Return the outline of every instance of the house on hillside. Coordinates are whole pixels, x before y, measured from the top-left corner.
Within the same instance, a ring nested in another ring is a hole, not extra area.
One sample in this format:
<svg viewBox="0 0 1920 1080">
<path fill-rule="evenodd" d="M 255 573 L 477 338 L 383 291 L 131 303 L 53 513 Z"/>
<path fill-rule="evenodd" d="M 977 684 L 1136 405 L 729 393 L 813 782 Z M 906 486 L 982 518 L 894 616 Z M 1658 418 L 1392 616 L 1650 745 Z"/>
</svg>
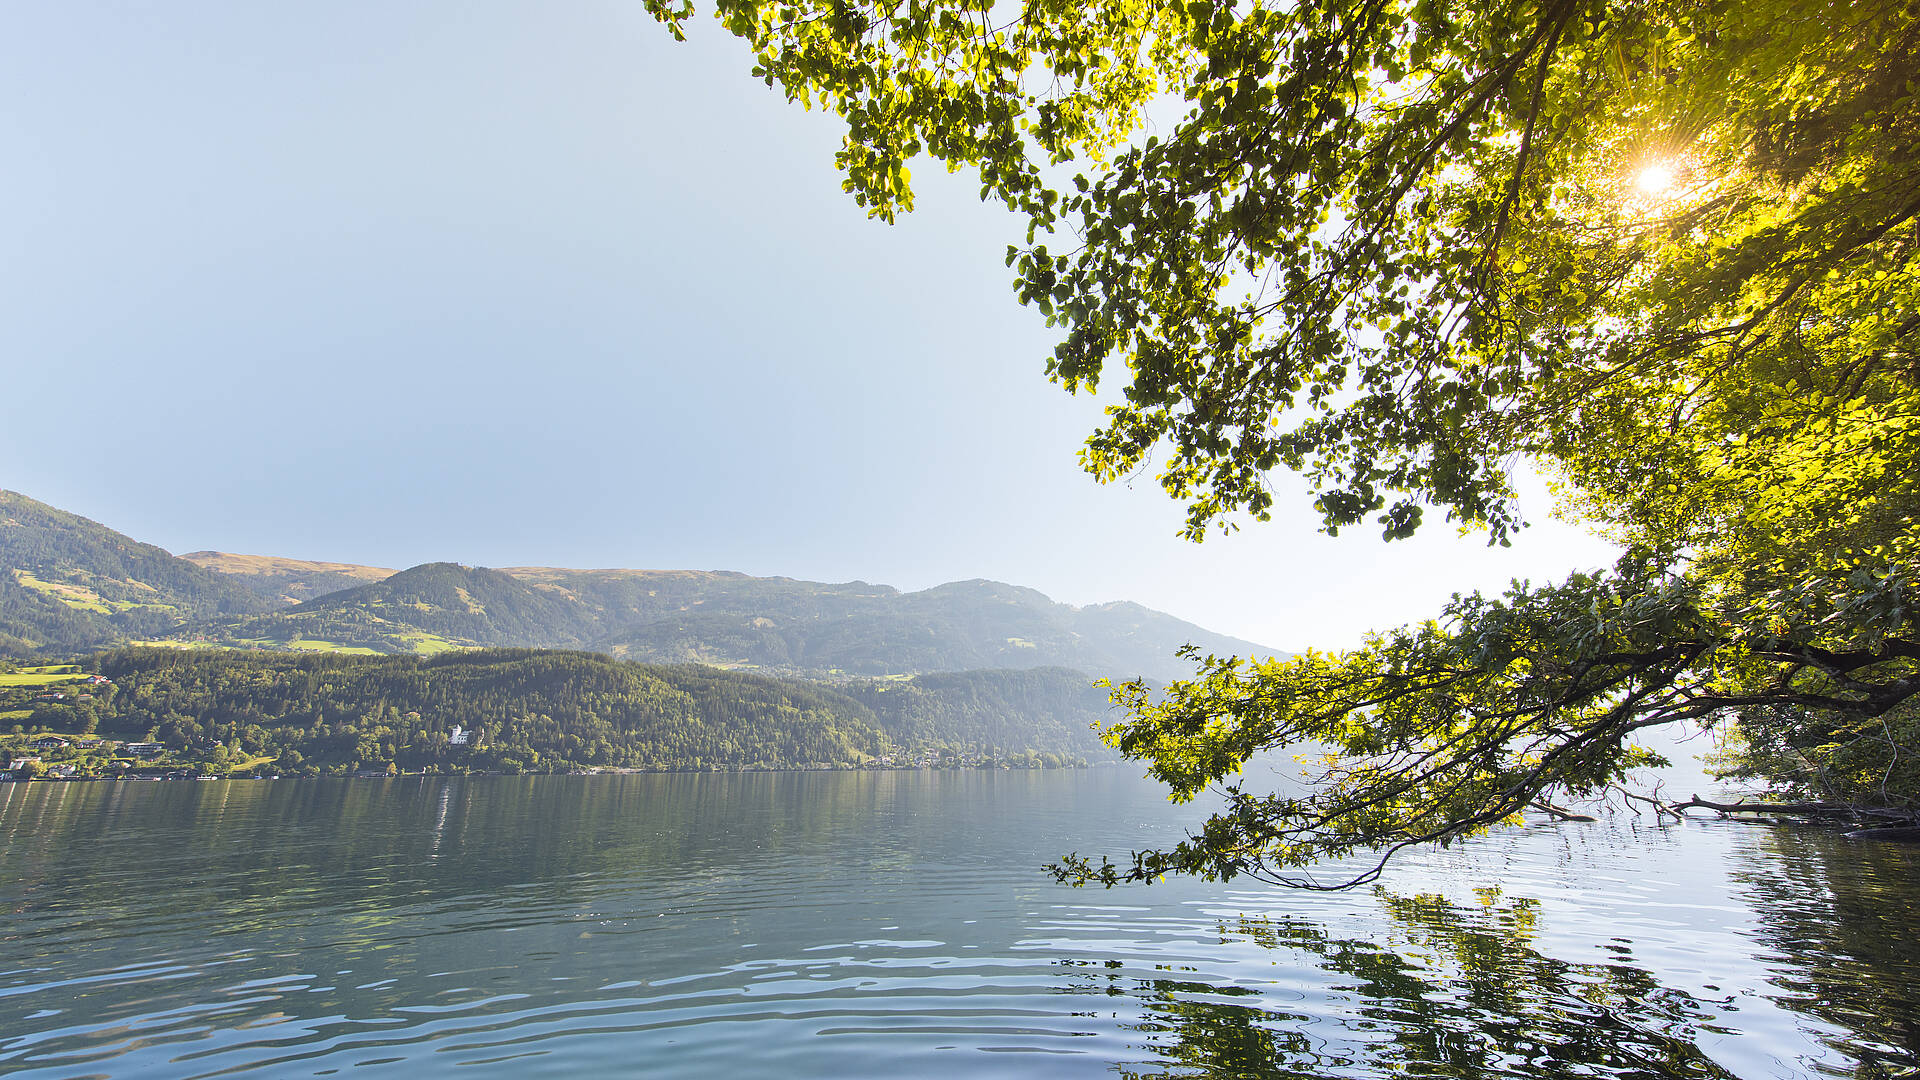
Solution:
<svg viewBox="0 0 1920 1080">
<path fill-rule="evenodd" d="M 464 746 L 469 745 L 471 738 L 471 733 L 464 730 L 461 725 L 456 723 L 449 734 L 448 742 L 450 746 Z"/>
<path fill-rule="evenodd" d="M 69 747 L 70 743 L 67 739 L 55 736 L 45 736 L 34 741 L 31 745 L 33 749 L 42 750 L 64 749 Z"/>
<path fill-rule="evenodd" d="M 126 752 L 135 756 L 156 756 L 164 752 L 166 748 L 164 744 L 153 742 L 131 742 L 126 744 L 124 748 Z"/>
<path fill-rule="evenodd" d="M 7 767 L 8 773 L 16 772 L 30 765 L 42 763 L 43 759 L 37 756 L 11 757 Z"/>
</svg>

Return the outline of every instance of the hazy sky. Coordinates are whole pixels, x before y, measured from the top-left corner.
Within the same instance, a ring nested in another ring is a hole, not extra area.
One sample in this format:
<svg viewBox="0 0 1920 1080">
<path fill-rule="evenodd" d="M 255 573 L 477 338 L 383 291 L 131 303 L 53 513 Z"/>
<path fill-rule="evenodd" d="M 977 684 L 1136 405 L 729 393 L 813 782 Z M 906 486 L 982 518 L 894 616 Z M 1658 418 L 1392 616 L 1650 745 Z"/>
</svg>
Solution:
<svg viewBox="0 0 1920 1080">
<path fill-rule="evenodd" d="M 1350 644 L 1364 631 L 1431 615 L 1452 591 L 1605 564 L 1608 549 L 1527 505 L 1538 525 L 1506 551 L 1438 529 L 1412 543 L 1382 545 L 1375 532 L 1318 536 L 1305 500 L 1282 494 L 1274 521 L 1196 546 L 1174 538 L 1181 512 L 1153 484 L 1096 486 L 1073 460 L 1104 399 L 1069 398 L 1041 374 L 1052 339 L 1037 314 L 1014 303 L 1002 257 L 1014 222 L 976 200 L 973 180 L 916 169 L 921 208 L 894 227 L 869 221 L 841 190 L 831 162 L 837 131 L 749 77 L 747 57 L 712 24 L 677 46 L 631 2 L 0 3 L 0 483 L 181 553 L 202 548 L 401 566 L 441 559 L 484 565 L 687 567 L 916 587 L 980 576 L 1028 585 L 1073 604 L 1126 598 L 1280 648 Z"/>
</svg>

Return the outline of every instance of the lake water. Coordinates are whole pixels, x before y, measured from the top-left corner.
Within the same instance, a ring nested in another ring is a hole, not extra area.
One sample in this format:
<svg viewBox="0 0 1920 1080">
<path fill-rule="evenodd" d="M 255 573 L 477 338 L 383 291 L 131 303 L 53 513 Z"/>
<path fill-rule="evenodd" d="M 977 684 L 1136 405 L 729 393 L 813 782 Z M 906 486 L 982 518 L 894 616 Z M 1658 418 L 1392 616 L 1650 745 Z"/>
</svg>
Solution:
<svg viewBox="0 0 1920 1080">
<path fill-rule="evenodd" d="M 391 1076 L 1099 1076 L 1920 1076 L 1920 893 L 1916 848 L 1846 841 L 1830 834 L 1715 821 L 1656 827 L 1649 818 L 1526 827 L 1400 864 L 1375 891 L 1321 894 L 1185 881 L 1104 891 L 1056 887 L 1038 867 L 1068 850 L 1115 853 L 1170 838 L 1185 815 L 1123 769 L 1076 772 L 823 773 L 246 782 L 0 785 L 0 1074 L 40 1077 Z"/>
</svg>

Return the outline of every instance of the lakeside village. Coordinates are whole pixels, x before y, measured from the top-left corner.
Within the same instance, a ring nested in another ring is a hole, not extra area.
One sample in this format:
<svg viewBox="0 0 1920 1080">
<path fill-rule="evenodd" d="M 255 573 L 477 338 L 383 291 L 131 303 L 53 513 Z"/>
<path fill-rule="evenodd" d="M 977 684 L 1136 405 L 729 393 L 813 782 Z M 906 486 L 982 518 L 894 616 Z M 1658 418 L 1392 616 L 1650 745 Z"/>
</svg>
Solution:
<svg viewBox="0 0 1920 1080">
<path fill-rule="evenodd" d="M 113 681 L 104 675 L 83 673 L 71 665 L 53 665 L 0 674 L 0 722 L 11 722 L 0 734 L 0 782 L 120 779 L 156 780 L 179 779 L 270 778 L 271 771 L 239 767 L 271 763 L 271 757 L 261 762 L 235 762 L 226 746 L 173 746 L 157 741 L 115 739 L 93 734 L 92 706 L 115 692 Z M 53 715 L 70 721 L 77 708 L 83 718 L 75 731 L 54 730 L 43 721 Z"/>
<path fill-rule="evenodd" d="M 118 689 L 105 675 L 82 672 L 76 665 L 48 665 L 0 672 L 0 783 L 41 782 L 281 779 L 281 762 L 275 755 L 254 753 L 246 745 L 203 739 L 161 741 L 153 731 L 140 740 L 110 738 L 95 733 L 95 713 Z M 946 749 L 873 756 L 857 766 L 794 765 L 785 767 L 821 771 L 851 768 L 877 770 L 1087 767 L 1084 760 L 1070 762 L 1028 753 L 1008 756 L 996 752 Z M 410 774 L 390 764 L 383 768 L 328 768 L 321 771 L 305 770 L 304 775 L 362 778 L 383 778 Z M 444 735 L 447 748 L 481 749 L 481 736 L 455 723 Z M 695 770 L 672 770 L 596 767 L 567 769 L 567 775 L 616 774 L 659 771 L 719 771 L 719 767 Z M 454 769 L 456 774 L 485 775 L 503 771 L 494 769 Z M 408 713 L 406 718 L 419 722 L 419 713 Z"/>
</svg>

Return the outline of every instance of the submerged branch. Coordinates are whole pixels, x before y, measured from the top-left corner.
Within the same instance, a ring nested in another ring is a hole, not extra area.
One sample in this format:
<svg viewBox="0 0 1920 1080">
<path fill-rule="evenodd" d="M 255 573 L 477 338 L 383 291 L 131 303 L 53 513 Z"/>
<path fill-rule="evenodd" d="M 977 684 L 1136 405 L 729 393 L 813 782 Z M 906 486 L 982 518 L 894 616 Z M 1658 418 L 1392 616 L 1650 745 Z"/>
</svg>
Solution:
<svg viewBox="0 0 1920 1080">
<path fill-rule="evenodd" d="M 1822 815 L 1835 815 L 1859 817 L 1874 817 L 1895 820 L 1916 820 L 1916 814 L 1910 811 L 1839 802 L 1817 801 L 1782 803 L 1742 802 L 1724 803 L 1702 799 L 1696 794 L 1685 802 L 1667 804 L 1667 808 L 1676 813 L 1689 809 L 1700 808 L 1713 810 L 1722 814 L 1756 813 L 1817 816 Z"/>
</svg>

